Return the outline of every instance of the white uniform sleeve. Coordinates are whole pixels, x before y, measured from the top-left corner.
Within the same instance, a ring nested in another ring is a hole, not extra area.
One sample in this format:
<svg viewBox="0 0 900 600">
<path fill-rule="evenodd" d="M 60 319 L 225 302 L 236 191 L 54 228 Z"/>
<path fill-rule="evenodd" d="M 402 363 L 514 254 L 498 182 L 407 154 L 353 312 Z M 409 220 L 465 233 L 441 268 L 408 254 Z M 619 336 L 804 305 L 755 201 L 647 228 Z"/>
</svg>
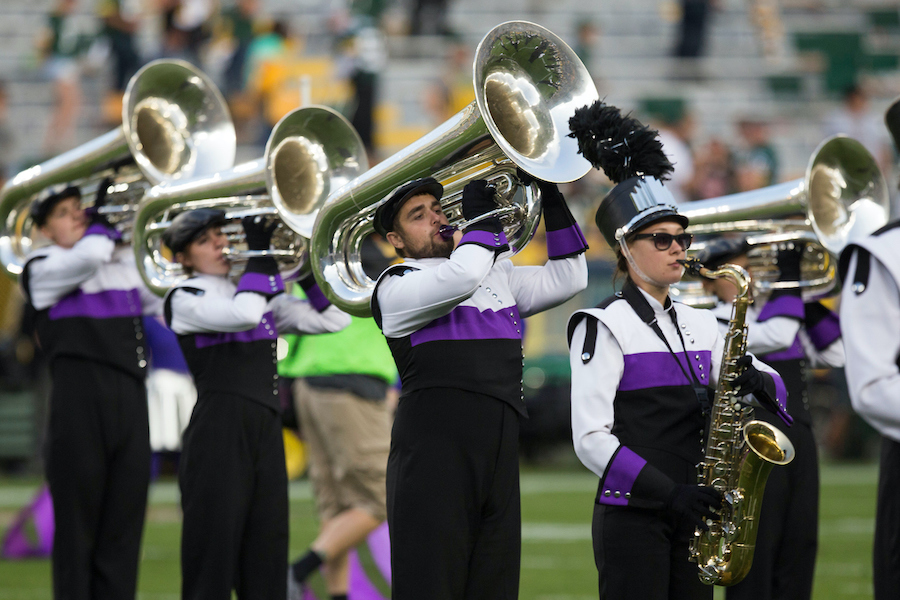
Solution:
<svg viewBox="0 0 900 600">
<path fill-rule="evenodd" d="M 828 367 L 835 368 L 839 368 L 844 366 L 846 362 L 844 344 L 842 338 L 836 340 L 823 350 L 817 350 L 813 344 L 809 342 L 805 335 L 801 337 L 804 344 L 806 354 L 810 361 L 811 368 L 824 368 Z"/>
<path fill-rule="evenodd" d="M 747 322 L 748 327 L 747 348 L 749 352 L 763 355 L 784 350 L 791 347 L 801 327 L 801 323 L 798 319 L 780 316 L 776 316 L 761 322 L 753 320 Z"/>
<path fill-rule="evenodd" d="M 172 320 L 171 328 L 176 334 L 238 332 L 255 328 L 260 322 L 267 309 L 267 299 L 259 294 L 248 292 L 239 293 L 231 297 L 207 293 L 198 295 L 177 288 L 172 292 L 171 303 Z"/>
<path fill-rule="evenodd" d="M 29 296 L 36 309 L 42 310 L 53 305 L 93 276 L 101 265 L 111 260 L 115 247 L 115 242 L 103 235 L 88 235 L 79 240 L 72 248 L 66 249 L 56 246 L 51 248 L 45 258 L 36 260 L 29 265 Z"/>
<path fill-rule="evenodd" d="M 601 321 L 597 323 L 597 336 L 594 357 L 585 365 L 581 358 L 587 326 L 586 319 L 582 319 L 573 332 L 570 348 L 571 384 L 571 415 L 574 447 L 576 454 L 584 465 L 600 477 L 604 476 L 607 466 L 621 443 L 612 433 L 614 418 L 614 401 L 618 386 L 624 372 L 624 358 L 622 350 L 611 333 Z"/>
<path fill-rule="evenodd" d="M 277 328 L 279 333 L 310 334 L 327 333 L 339 331 L 348 326 L 351 320 L 350 316 L 331 305 L 320 313 L 307 301 L 283 292 L 271 299 L 269 305 L 274 314 Z"/>
<path fill-rule="evenodd" d="M 412 333 L 437 318 L 448 314 L 456 305 L 472 296 L 494 264 L 495 251 L 474 244 L 465 244 L 454 250 L 449 259 L 434 268 L 416 269 L 401 276 L 388 276 L 377 288 L 377 298 L 383 321 L 392 323 L 392 335 L 399 337 Z"/>
<path fill-rule="evenodd" d="M 880 433 L 900 441 L 900 372 L 897 365 L 897 358 L 900 353 L 900 294 L 896 283 L 881 262 L 872 254 L 866 289 L 858 295 L 850 284 L 843 287 L 840 311 L 841 326 L 846 354 L 846 373 L 852 404 L 855 410 Z M 854 253 L 850 260 L 848 273 L 855 273 L 858 253 Z"/>
<path fill-rule="evenodd" d="M 584 253 L 576 256 L 559 260 L 548 260 L 544 266 L 532 266 L 512 267 L 509 279 L 509 285 L 515 299 L 521 317 L 527 317 L 561 304 L 587 287 L 588 279 L 587 263 Z"/>
</svg>

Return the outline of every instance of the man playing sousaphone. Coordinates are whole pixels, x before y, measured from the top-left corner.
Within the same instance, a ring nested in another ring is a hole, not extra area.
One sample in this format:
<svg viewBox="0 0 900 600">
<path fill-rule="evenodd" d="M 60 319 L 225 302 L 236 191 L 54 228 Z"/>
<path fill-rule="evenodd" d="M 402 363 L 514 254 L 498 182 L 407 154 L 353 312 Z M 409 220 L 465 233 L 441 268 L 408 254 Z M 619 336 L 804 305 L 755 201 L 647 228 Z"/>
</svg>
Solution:
<svg viewBox="0 0 900 600">
<path fill-rule="evenodd" d="M 480 179 L 466 184 L 462 197 L 462 213 L 469 225 L 452 233 L 440 203 L 444 187 L 428 176 L 399 185 L 375 210 L 375 229 L 391 243 L 405 262 L 388 268 L 379 279 L 371 300 L 373 316 L 387 339 L 404 386 L 395 417 L 387 474 L 387 508 L 391 542 L 392 596 L 395 600 L 510 599 L 518 598 L 521 539 L 518 457 L 519 417 L 526 415 L 522 392 L 522 319 L 562 303 L 586 287 L 585 240 L 556 185 L 538 180 L 542 195 L 549 261 L 543 266 L 517 267 L 498 255 L 509 247 L 498 217 L 474 220 L 495 209 L 493 189 Z"/>
</svg>

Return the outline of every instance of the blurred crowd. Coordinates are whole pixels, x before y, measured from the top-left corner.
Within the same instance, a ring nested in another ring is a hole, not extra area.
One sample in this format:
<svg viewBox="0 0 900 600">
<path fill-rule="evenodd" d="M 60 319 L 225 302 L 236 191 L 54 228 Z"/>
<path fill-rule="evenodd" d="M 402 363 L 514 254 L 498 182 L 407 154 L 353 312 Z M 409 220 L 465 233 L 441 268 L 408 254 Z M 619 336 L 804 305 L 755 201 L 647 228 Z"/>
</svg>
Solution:
<svg viewBox="0 0 900 600">
<path fill-rule="evenodd" d="M 290 15 L 268 14 L 263 0 L 55 0 L 36 43 L 41 75 L 53 85 L 53 107 L 41 146 L 41 161 L 76 146 L 76 127 L 85 107 L 85 80 L 99 74 L 105 83 L 102 115 L 109 126 L 120 124 L 122 98 L 130 78 L 149 60 L 176 57 L 190 62 L 214 78 L 228 101 L 242 145 L 253 146 L 257 157 L 276 121 L 299 104 L 312 102 L 334 106 L 350 119 L 367 147 L 372 165 L 385 157 L 384 144 L 379 143 L 376 124 L 380 78 L 388 61 L 388 35 L 438 36 L 445 51 L 443 67 L 431 75 L 420 101 L 433 129 L 474 100 L 471 77 L 473 46 L 447 24 L 448 0 L 413 0 L 398 18 L 389 0 L 349 0 L 328 10 L 328 48 L 310 52 Z M 701 137 L 703 114 L 683 99 L 667 100 L 652 99 L 635 108 L 635 113 L 657 130 L 676 171 L 667 188 L 683 203 L 763 188 L 802 176 L 786 169 L 779 155 L 778 130 L 784 124 L 761 112 L 737 115 L 728 136 Z M 873 154 L 889 181 L 894 181 L 895 155 L 880 114 L 873 110 L 865 85 L 848 86 L 838 107 L 820 123 L 822 138 L 842 132 L 860 141 Z M 4 315 L 0 349 L 0 385 L 13 390 L 33 386 L 42 368 L 30 343 L 28 315 L 23 317 L 14 285 L 0 277 L 0 314 Z M 821 372 L 822 443 L 833 457 L 861 456 L 867 451 L 864 439 L 871 432 L 851 412 L 841 372 Z M 683 0 L 677 41 L 670 53 L 678 58 L 697 58 L 706 52 L 704 41 L 714 1 Z M 597 228 L 588 226 L 598 202 L 612 186 L 600 171 L 592 170 L 585 178 L 562 187 L 585 232 L 597 236 Z M 0 182 L 28 165 L 17 145 L 17 129 L 8 116 L 8 89 L 0 80 Z M 573 48 L 592 73 L 599 72 L 601 27 L 597 20 L 581 17 L 574 25 Z M 591 269 L 611 273 L 611 256 L 600 238 L 589 240 Z M 524 263 L 543 253 L 540 237 L 516 259 Z M 602 300 L 609 288 L 588 290 L 593 304 Z"/>
</svg>

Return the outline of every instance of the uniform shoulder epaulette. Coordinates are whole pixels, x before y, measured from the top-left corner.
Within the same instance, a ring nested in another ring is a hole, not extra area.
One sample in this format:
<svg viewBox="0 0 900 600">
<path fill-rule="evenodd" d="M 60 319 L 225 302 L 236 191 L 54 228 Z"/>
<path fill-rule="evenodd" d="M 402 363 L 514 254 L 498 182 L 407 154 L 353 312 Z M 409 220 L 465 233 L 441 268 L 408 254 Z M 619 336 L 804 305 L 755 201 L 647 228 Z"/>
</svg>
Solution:
<svg viewBox="0 0 900 600">
<path fill-rule="evenodd" d="M 411 267 L 403 265 L 396 265 L 394 266 L 388 267 L 386 274 L 399 276 L 403 276 L 407 274 L 416 270 Z"/>
<path fill-rule="evenodd" d="M 605 309 L 609 307 L 615 301 L 624 299 L 623 292 L 619 291 L 601 301 L 595 308 L 601 309 Z"/>
<path fill-rule="evenodd" d="M 175 286 L 166 294 L 163 303 L 163 316 L 166 323 L 167 327 L 171 328 L 172 324 L 172 315 L 171 302 L 175 292 L 178 291 L 183 291 L 197 296 L 201 296 L 205 294 L 205 290 L 196 287 L 186 286 Z"/>
<path fill-rule="evenodd" d="M 594 315 L 584 312 L 576 312 L 569 320 L 567 328 L 567 342 L 570 347 L 574 331 L 579 324 L 584 320 L 586 324 L 586 332 L 581 355 L 582 363 L 586 364 L 590 361 L 594 354 L 597 336 L 598 318 Z"/>
<path fill-rule="evenodd" d="M 853 245 L 848 245 L 841 253 L 838 266 L 839 277 L 846 283 L 848 280 L 848 274 L 850 259 L 855 250 L 857 257 L 856 271 L 853 276 L 852 285 L 854 292 L 858 295 L 864 292 L 867 286 L 871 263 L 871 255 L 869 251 L 861 246 Z"/>
</svg>

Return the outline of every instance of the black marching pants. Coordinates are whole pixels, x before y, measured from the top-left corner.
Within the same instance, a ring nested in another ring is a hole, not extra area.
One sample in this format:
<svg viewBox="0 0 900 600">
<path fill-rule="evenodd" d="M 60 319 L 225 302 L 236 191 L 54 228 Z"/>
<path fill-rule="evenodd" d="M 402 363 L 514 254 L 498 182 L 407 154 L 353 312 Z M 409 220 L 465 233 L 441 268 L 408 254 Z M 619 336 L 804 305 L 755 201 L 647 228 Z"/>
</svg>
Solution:
<svg viewBox="0 0 900 600">
<path fill-rule="evenodd" d="M 286 577 L 288 561 L 288 511 L 287 480 L 280 415 L 273 409 L 245 398 L 219 393 L 199 397 L 184 435 L 182 455 L 179 465 L 179 484 L 182 496 L 183 524 L 181 551 L 183 600 L 230 600 L 233 588 L 241 600 L 283 600 L 286 596 Z"/>
<path fill-rule="evenodd" d="M 779 427 L 793 443 L 796 454 L 794 460 L 786 466 L 774 466 L 768 477 L 760 514 L 753 564 L 744 580 L 726 589 L 727 600 L 810 600 L 812 593 L 817 547 L 819 492 L 819 474 L 816 442 L 810 425 L 796 421 L 793 427 Z M 765 418 L 776 425 L 774 419 Z"/>
<path fill-rule="evenodd" d="M 712 600 L 714 587 L 703 584 L 699 579 L 697 565 L 689 561 L 689 539 L 693 536 L 694 526 L 687 521 L 663 511 L 594 504 L 593 539 L 595 560 L 599 578 L 599 599 L 604 600 L 639 599 L 644 600 Z"/>
<path fill-rule="evenodd" d="M 150 470 L 150 450 L 146 392 L 143 381 L 122 371 L 92 361 L 58 356 L 51 365 L 52 385 L 46 445 L 46 474 L 53 502 L 55 526 L 52 560 L 54 599 L 59 600 L 134 600 L 136 591 L 139 554 L 146 509 Z"/>
<path fill-rule="evenodd" d="M 874 600 L 895 600 L 900 597 L 900 443 L 883 436 L 881 450 L 873 558 Z"/>
<path fill-rule="evenodd" d="M 518 414 L 505 403 L 487 396 L 463 391 L 434 388 L 404 395 L 395 415 L 387 474 L 387 510 L 391 542 L 392 596 L 393 600 L 514 600 L 518 598 L 521 545 L 521 522 L 518 459 Z"/>
</svg>

